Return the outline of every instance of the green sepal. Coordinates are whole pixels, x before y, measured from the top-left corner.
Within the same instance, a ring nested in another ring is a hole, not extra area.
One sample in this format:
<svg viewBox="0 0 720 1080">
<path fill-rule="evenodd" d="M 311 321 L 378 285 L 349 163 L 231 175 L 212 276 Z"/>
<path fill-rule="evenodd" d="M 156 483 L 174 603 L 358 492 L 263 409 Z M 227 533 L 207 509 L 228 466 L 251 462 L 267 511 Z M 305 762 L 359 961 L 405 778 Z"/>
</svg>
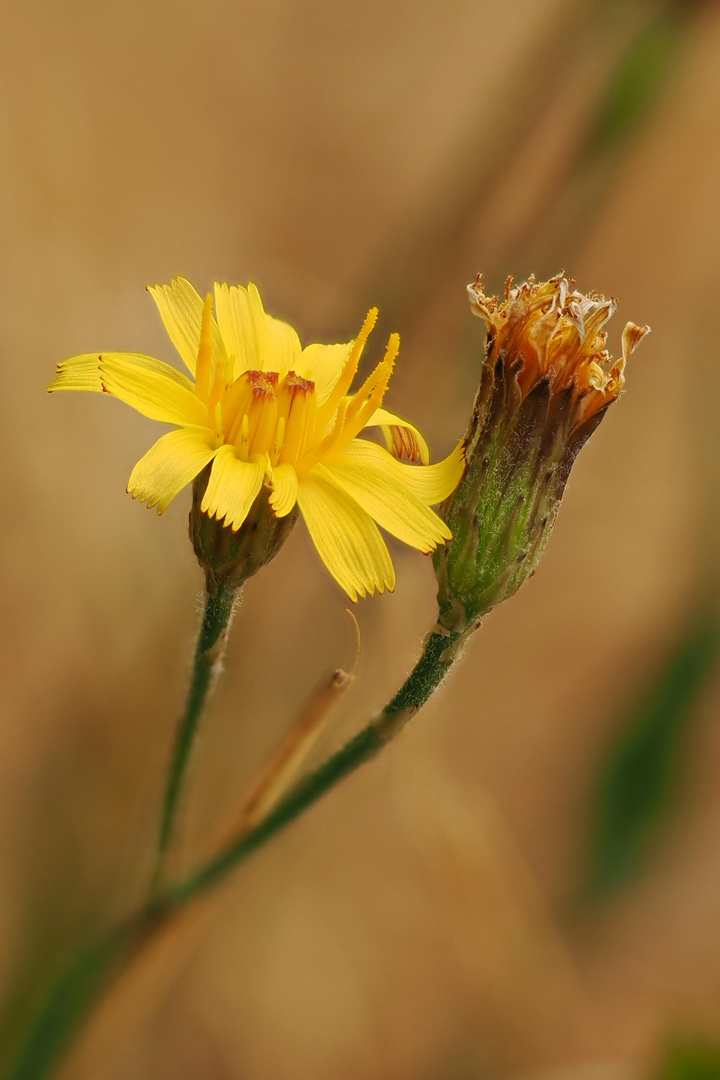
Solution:
<svg viewBox="0 0 720 1080">
<path fill-rule="evenodd" d="M 498 603 L 512 596 L 533 573 L 549 538 L 575 457 L 606 411 L 600 410 L 584 424 L 577 426 L 572 385 L 553 395 L 549 380 L 541 378 L 523 398 L 517 378 L 518 365 L 512 365 L 502 353 L 493 364 L 486 360 L 467 435 L 467 469 L 458 487 L 439 512 L 452 531 L 453 539 L 434 554 L 434 565 L 439 584 L 440 623 L 451 631 L 467 629 Z"/>
<path fill-rule="evenodd" d="M 238 587 L 276 556 L 289 535 L 297 519 L 297 506 L 285 517 L 277 518 L 269 504 L 269 494 L 266 488 L 262 488 L 241 527 L 236 532 L 202 512 L 201 505 L 210 474 L 209 466 L 198 476 L 193 485 L 193 502 L 189 520 L 189 532 L 197 558 L 205 573 L 208 594 L 213 595 L 223 586 Z"/>
</svg>

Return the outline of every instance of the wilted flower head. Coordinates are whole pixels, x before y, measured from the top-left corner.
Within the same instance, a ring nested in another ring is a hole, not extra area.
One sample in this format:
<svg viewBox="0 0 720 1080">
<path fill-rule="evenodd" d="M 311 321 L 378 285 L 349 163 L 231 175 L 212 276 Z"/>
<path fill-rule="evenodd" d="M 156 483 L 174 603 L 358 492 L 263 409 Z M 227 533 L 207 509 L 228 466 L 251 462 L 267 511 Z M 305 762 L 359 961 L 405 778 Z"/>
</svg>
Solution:
<svg viewBox="0 0 720 1080">
<path fill-rule="evenodd" d="M 610 405 L 623 390 L 626 361 L 649 328 L 627 323 L 622 335 L 622 356 L 615 362 L 606 350 L 607 336 L 603 328 L 615 310 L 615 302 L 598 295 L 576 292 L 568 279 L 561 275 L 539 284 L 533 278 L 518 287 L 507 281 L 504 300 L 484 295 L 479 277 L 468 289 L 472 311 L 487 323 L 486 355 L 467 437 L 467 471 L 460 485 L 443 510 L 454 540 L 435 555 L 444 623 L 451 629 L 463 629 L 492 607 L 515 592 L 535 568 L 549 536 L 574 459 Z"/>
<path fill-rule="evenodd" d="M 616 310 L 616 302 L 597 294 L 585 295 L 571 288 L 571 282 L 561 274 L 538 285 L 532 276 L 527 283 L 515 287 L 508 278 L 503 302 L 483 294 L 480 276 L 467 288 L 473 313 L 486 321 L 488 328 L 486 365 L 500 358 L 512 367 L 521 394 L 524 398 L 541 383 L 557 401 L 562 398 L 570 427 L 576 429 L 616 399 L 625 385 L 624 373 L 628 357 L 650 328 L 627 323 L 622 334 L 622 357 L 615 362 L 606 350 L 607 334 L 602 329 Z"/>
<path fill-rule="evenodd" d="M 181 278 L 150 290 L 166 329 L 192 378 L 164 362 L 138 353 L 86 353 L 61 363 L 50 390 L 91 390 L 113 395 L 149 417 L 176 427 L 161 437 L 134 467 L 127 491 L 161 513 L 188 483 L 196 486 L 190 533 L 210 586 L 243 580 L 276 554 L 299 508 L 324 564 L 352 599 L 395 586 L 394 568 L 376 522 L 395 537 L 426 553 L 451 535 L 447 526 L 430 508 L 454 490 L 465 466 L 462 443 L 445 461 L 429 466 L 427 445 L 416 428 L 381 407 L 399 348 L 399 336 L 391 335 L 384 357 L 353 395 L 349 393 L 362 353 L 377 316 L 376 308 L 369 313 L 356 339 L 344 344 L 301 346 L 295 329 L 265 312 L 257 289 L 218 284 L 204 302 L 189 282 Z M 380 427 L 392 452 L 357 436 L 367 427 Z M 402 464 L 402 456 L 420 464 Z"/>
</svg>

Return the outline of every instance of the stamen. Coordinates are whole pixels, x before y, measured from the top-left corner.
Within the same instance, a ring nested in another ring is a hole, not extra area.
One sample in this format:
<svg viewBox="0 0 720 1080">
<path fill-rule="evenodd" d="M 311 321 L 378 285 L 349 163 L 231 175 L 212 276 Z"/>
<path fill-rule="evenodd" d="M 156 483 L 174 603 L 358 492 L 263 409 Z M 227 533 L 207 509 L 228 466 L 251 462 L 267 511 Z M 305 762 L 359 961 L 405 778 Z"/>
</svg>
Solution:
<svg viewBox="0 0 720 1080">
<path fill-rule="evenodd" d="M 250 455 L 265 454 L 270 450 L 276 427 L 277 417 L 277 399 L 272 391 L 256 389 L 253 394 L 253 399 L 251 409 L 251 418 L 253 430 L 250 441 Z"/>
<path fill-rule="evenodd" d="M 228 390 L 224 402 L 224 412 L 226 428 L 226 441 L 232 443 L 237 441 L 243 415 L 247 413 L 253 420 L 251 427 L 253 433 L 259 418 L 259 409 L 266 396 L 274 400 L 278 377 L 277 373 L 251 370 L 243 373 Z"/>
<path fill-rule="evenodd" d="M 294 464 L 305 452 L 314 435 L 317 407 L 314 382 L 301 377 L 290 370 L 282 381 L 279 391 L 279 417 L 285 420 L 282 448 L 278 460 L 282 463 Z"/>
</svg>

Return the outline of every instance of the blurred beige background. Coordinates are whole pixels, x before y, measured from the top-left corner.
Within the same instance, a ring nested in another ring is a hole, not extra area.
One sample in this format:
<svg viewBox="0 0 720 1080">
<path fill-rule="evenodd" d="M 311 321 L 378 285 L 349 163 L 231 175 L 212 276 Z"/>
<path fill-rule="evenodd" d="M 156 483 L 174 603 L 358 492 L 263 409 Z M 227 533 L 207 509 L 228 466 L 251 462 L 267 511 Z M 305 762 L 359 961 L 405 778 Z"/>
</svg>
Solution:
<svg viewBox="0 0 720 1080">
<path fill-rule="evenodd" d="M 720 275 L 720 10 L 712 3 L 679 6 L 683 39 L 653 108 L 622 149 L 592 169 L 574 168 L 590 119 L 625 48 L 659 10 L 649 2 L 434 0 L 327 4 L 314 0 L 118 2 L 31 0 L 4 8 L 0 71 L 2 353 L 4 373 L 0 774 L 0 983 L 12 1025 L 68 949 L 134 906 L 147 882 L 164 764 L 187 676 L 202 577 L 186 537 L 186 495 L 160 520 L 124 495 L 128 474 L 158 428 L 119 404 L 99 397 L 43 394 L 58 360 L 91 349 L 135 349 L 172 360 L 172 350 L 143 286 L 184 274 L 202 291 L 216 279 L 259 284 L 269 310 L 295 323 L 305 340 L 347 340 L 372 302 L 381 304 L 381 333 L 400 330 L 404 347 L 387 403 L 428 433 L 433 458 L 446 454 L 465 427 L 479 365 L 483 329 L 468 313 L 464 286 L 480 269 L 494 288 L 509 274 L 570 272 L 580 286 L 620 298 L 611 347 L 627 318 L 654 328 L 631 365 L 628 391 L 581 456 L 542 569 L 518 597 L 490 617 L 451 683 L 395 745 L 254 858 L 122 987 L 110 1023 L 98 1023 L 63 1069 L 66 1080 L 476 1080 L 645 1080 L 669 1034 L 686 1029 L 720 1037 L 720 743 L 717 679 L 689 733 L 678 801 L 661 840 L 630 884 L 604 907 L 576 911 L 597 762 L 620 734 L 626 700 L 657 663 L 717 551 L 717 285 Z M 274 564 L 249 583 L 194 773 L 181 860 L 189 864 L 318 682 L 354 657 L 354 631 L 343 600 L 300 527 Z M 398 591 L 357 605 L 363 643 L 357 679 L 317 753 L 337 747 L 403 680 L 434 613 L 432 563 L 394 544 Z"/>
</svg>

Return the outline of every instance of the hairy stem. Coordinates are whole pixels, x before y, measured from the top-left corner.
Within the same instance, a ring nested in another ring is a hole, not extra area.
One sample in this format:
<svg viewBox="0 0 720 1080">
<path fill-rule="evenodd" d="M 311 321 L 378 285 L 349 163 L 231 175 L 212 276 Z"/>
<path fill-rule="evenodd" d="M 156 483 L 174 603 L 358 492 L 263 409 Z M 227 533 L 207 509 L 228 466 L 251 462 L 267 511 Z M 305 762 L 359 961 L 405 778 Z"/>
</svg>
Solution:
<svg viewBox="0 0 720 1080">
<path fill-rule="evenodd" d="M 382 749 L 433 694 L 461 654 L 466 635 L 437 628 L 428 635 L 419 661 L 399 691 L 373 720 L 330 759 L 291 789 L 258 825 L 232 842 L 219 854 L 186 878 L 150 900 L 146 908 L 120 927 L 116 927 L 100 944 L 79 951 L 31 1022 L 31 1027 L 7 1076 L 7 1080 L 44 1080 L 58 1061 L 101 993 L 108 989 L 114 979 L 143 948 L 164 923 L 165 918 L 218 883 L 243 860 L 322 797 L 331 788 Z M 188 723 L 189 706 L 181 728 L 183 752 L 176 750 L 173 773 L 176 793 L 179 789 L 192 738 L 207 690 L 207 684 L 198 700 L 193 720 Z M 207 625 L 217 628 L 213 640 L 217 643 L 230 618 L 233 596 L 228 597 L 222 612 L 216 610 L 212 624 L 207 611 L 198 648 L 198 661 L 208 653 L 212 630 L 204 637 Z"/>
<path fill-rule="evenodd" d="M 236 593 L 236 587 L 221 584 L 214 594 L 207 594 L 205 611 L 195 654 L 192 677 L 185 710 L 177 728 L 172 758 L 166 786 L 158 845 L 158 862 L 156 873 L 157 878 L 162 860 L 172 836 L 186 772 L 201 717 L 224 655 L 227 633 Z"/>
<path fill-rule="evenodd" d="M 182 904 L 195 897 L 217 882 L 255 850 L 306 810 L 342 779 L 378 753 L 422 706 L 439 686 L 460 654 L 463 641 L 462 635 L 435 630 L 427 637 L 422 655 L 400 690 L 374 719 L 330 759 L 297 784 L 255 828 L 240 837 L 216 857 L 166 893 L 162 899 L 171 905 Z"/>
</svg>

